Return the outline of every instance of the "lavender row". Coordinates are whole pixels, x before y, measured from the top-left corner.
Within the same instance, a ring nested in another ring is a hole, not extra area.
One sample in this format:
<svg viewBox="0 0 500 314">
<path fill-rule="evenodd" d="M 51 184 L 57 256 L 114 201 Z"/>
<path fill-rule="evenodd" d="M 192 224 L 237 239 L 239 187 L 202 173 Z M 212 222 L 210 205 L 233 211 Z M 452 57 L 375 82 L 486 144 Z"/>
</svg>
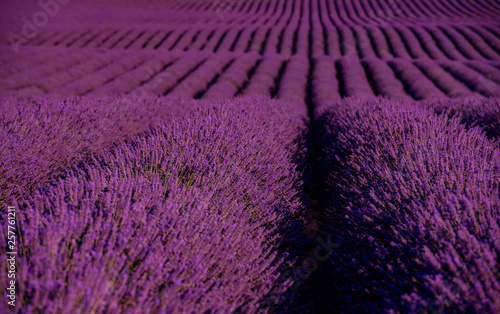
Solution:
<svg viewBox="0 0 500 314">
<path fill-rule="evenodd" d="M 1 84 L 8 87 L 8 89 L 17 89 L 26 86 L 27 82 L 44 79 L 56 73 L 67 70 L 67 69 L 87 60 L 89 56 L 76 53 L 78 54 L 71 54 L 57 58 L 57 57 L 49 61 L 46 61 L 40 65 L 34 67 L 23 71 L 17 71 L 14 75 L 14 73 L 7 78 L 4 78 L 0 83 Z"/>
<path fill-rule="evenodd" d="M 18 219 L 23 236 L 20 246 L 19 264 L 23 265 L 16 274 L 22 283 L 17 296 L 24 301 L 23 308 L 29 311 L 70 312 L 104 311 L 157 312 L 211 312 L 256 311 L 260 301 L 272 288 L 283 291 L 289 286 L 289 281 L 276 288 L 275 283 L 285 257 L 276 250 L 287 234 L 300 227 L 303 214 L 299 200 L 300 180 L 293 158 L 298 148 L 297 140 L 304 131 L 303 116 L 290 109 L 286 103 L 252 98 L 206 104 L 212 108 L 200 110 L 183 119 L 175 119 L 130 142 L 121 142 L 109 151 L 103 151 L 69 170 L 60 180 L 15 204 L 23 214 Z M 0 279 L 7 280 L 3 271 Z"/>
<path fill-rule="evenodd" d="M 105 97 L 106 96 L 117 96 L 126 94 L 134 90 L 136 95 L 140 93 L 143 95 L 147 95 L 147 90 L 138 88 L 140 86 L 145 82 L 151 79 L 167 65 L 177 60 L 178 56 L 175 54 L 166 54 L 166 55 L 148 60 L 131 70 L 118 76 L 104 84 L 99 86 L 91 91 L 88 95 Z"/>
<path fill-rule="evenodd" d="M 439 63 L 445 70 L 451 74 L 456 78 L 468 86 L 472 89 L 486 96 L 493 96 L 500 97 L 500 86 L 489 80 L 483 76 L 479 73 L 461 63 L 450 61 L 444 61 L 444 60 Z"/>
<path fill-rule="evenodd" d="M 124 74 L 140 65 L 146 61 L 147 57 L 146 55 L 130 55 L 113 62 L 105 67 L 98 70 L 88 75 L 83 76 L 72 82 L 64 85 L 54 90 L 54 93 L 62 95 L 83 95 L 114 79 L 119 76 Z"/>
<path fill-rule="evenodd" d="M 438 116 L 410 100 L 373 99 L 369 100 L 346 99 L 326 109 L 317 116 L 315 133 L 320 149 L 320 178 L 326 185 L 324 205 L 325 212 L 322 233 L 324 238 L 329 236 L 337 246 L 330 259 L 322 262 L 314 276 L 314 287 L 318 287 L 318 310 L 376 312 L 380 311 L 395 312 L 496 312 L 500 310 L 500 266 L 497 257 L 500 252 L 500 191 L 499 180 L 500 151 L 497 144 L 487 139 L 478 128 L 466 129 L 457 118 L 450 119 L 446 116 Z"/>
<path fill-rule="evenodd" d="M 112 53 L 108 54 L 92 55 L 86 60 L 62 71 L 57 72 L 52 74 L 35 80 L 30 75 L 29 71 L 26 76 L 27 78 L 23 85 L 28 85 L 38 86 L 47 92 L 53 92 L 59 90 L 63 90 L 61 87 L 80 79 L 85 76 L 90 75 L 100 69 L 105 68 L 115 60 L 123 55 Z"/>
<path fill-rule="evenodd" d="M 416 67 L 412 63 L 407 60 L 396 59 L 389 61 L 389 65 L 393 70 L 397 77 L 401 80 L 405 87 L 405 89 L 413 98 L 417 99 L 434 98 L 445 97 L 446 95 L 439 89 Z"/>
<path fill-rule="evenodd" d="M 279 89 L 277 95 L 279 99 L 286 101 L 290 103 L 294 103 L 305 110 L 306 109 L 308 77 L 309 73 L 309 60 L 304 56 L 298 55 L 294 55 L 288 61 L 284 70 L 283 75 L 279 83 Z"/>
<path fill-rule="evenodd" d="M 499 85 L 500 85 L 500 70 L 498 67 L 500 63 L 494 63 L 488 64 L 480 62 L 467 62 L 466 65 L 482 75 L 483 76 Z M 497 68 L 494 68 L 496 64 Z"/>
<path fill-rule="evenodd" d="M 281 34 L 284 32 L 286 25 L 286 18 L 290 13 L 289 11 L 287 16 L 284 11 L 274 16 L 272 20 L 275 24 L 270 28 L 269 33 L 268 39 L 266 40 L 265 45 L 263 52 L 264 55 L 275 54 L 279 52 L 280 38 Z M 285 3 L 280 7 L 284 10 Z M 292 2 L 287 2 L 286 5 L 288 5 Z"/>
<path fill-rule="evenodd" d="M 293 52 L 294 48 L 295 34 L 298 30 L 300 19 L 300 1 L 291 2 L 292 9 L 294 13 L 290 17 L 288 23 L 284 29 L 282 36 L 282 39 L 279 53 L 285 56 L 285 57 L 289 57 Z"/>
<path fill-rule="evenodd" d="M 399 26 L 395 26 L 395 31 L 400 35 L 403 42 L 408 49 L 408 51 L 412 58 L 433 58 L 434 54 L 439 54 L 434 51 L 429 51 L 425 46 L 425 41 L 420 41 L 415 31 L 408 27 L 404 27 L 401 25 L 397 25 Z M 436 49 L 436 47 L 432 46 L 432 50 Z M 432 44 L 432 42 L 427 42 L 427 44 Z"/>
<path fill-rule="evenodd" d="M 378 57 L 384 60 L 388 60 L 388 59 L 392 58 L 391 50 L 387 41 L 384 34 L 380 28 L 376 27 L 373 27 L 369 29 L 370 40 L 373 42 L 375 52 L 376 52 Z"/>
<path fill-rule="evenodd" d="M 489 45 L 488 40 L 486 40 L 478 33 L 473 31 L 473 29 L 462 25 L 459 25 L 454 27 L 456 31 L 463 35 L 466 39 L 468 41 L 473 44 L 476 50 L 482 55 L 486 58 L 492 60 L 498 60 L 500 57 L 500 53 L 496 52 L 494 48 Z"/>
<path fill-rule="evenodd" d="M 365 71 L 359 59 L 354 57 L 344 57 L 336 61 L 337 67 L 339 73 L 339 77 L 341 88 L 342 94 L 344 97 L 351 96 L 362 96 L 369 97 L 375 95 L 369 82 Z"/>
<path fill-rule="evenodd" d="M 367 29 L 359 26 L 355 26 L 354 28 L 353 26 L 353 32 L 357 42 L 360 58 L 372 58 L 376 56 L 373 48 L 371 42 Z"/>
<path fill-rule="evenodd" d="M 499 38 L 486 29 L 485 28 L 474 25 L 469 28 L 481 36 L 490 46 L 496 53 L 500 55 L 500 42 Z"/>
<path fill-rule="evenodd" d="M 448 73 L 444 69 L 434 62 L 428 59 L 422 59 L 414 62 L 415 65 L 439 88 L 445 93 L 449 96 L 454 97 L 466 96 L 470 96 L 475 95 L 468 87 Z"/>
<path fill-rule="evenodd" d="M 324 33 L 326 30 L 325 26 L 322 20 L 324 16 L 321 12 L 320 5 L 321 5 L 320 1 L 310 1 L 310 7 L 309 9 L 313 18 L 310 20 L 311 26 L 311 44 L 310 42 L 311 48 L 311 57 L 315 58 L 319 56 L 324 55 L 326 50 L 325 45 L 326 38 L 325 38 Z"/>
<path fill-rule="evenodd" d="M 485 57 L 481 55 L 477 48 L 473 44 L 469 42 L 469 40 L 456 30 L 453 27 L 446 25 L 440 27 L 444 34 L 450 38 L 453 43 L 458 49 L 465 58 L 475 60 L 485 60 Z"/>
<path fill-rule="evenodd" d="M 187 53 L 180 58 L 170 62 L 152 77 L 144 82 L 143 84 L 137 87 L 130 92 L 131 94 L 144 93 L 147 95 L 164 95 L 174 88 L 178 83 L 181 80 L 187 76 L 198 67 L 202 65 L 210 55 L 207 53 Z"/>
<path fill-rule="evenodd" d="M 399 58 L 410 59 L 411 57 L 409 53 L 399 35 L 393 27 L 385 27 L 381 29 L 385 34 L 389 45 L 393 53 L 394 57 Z"/>
<path fill-rule="evenodd" d="M 425 30 L 432 36 L 436 43 L 439 43 L 439 47 L 443 51 L 447 58 L 453 60 L 462 61 L 466 59 L 462 53 L 456 48 L 454 44 L 439 28 L 432 27 Z M 463 48 L 460 45 L 459 48 Z"/>
<path fill-rule="evenodd" d="M 412 30 L 415 35 L 420 42 L 422 46 L 430 57 L 433 59 L 445 59 L 446 57 L 444 53 L 437 46 L 431 35 L 421 26 L 414 26 L 416 27 L 412 27 Z"/>
<path fill-rule="evenodd" d="M 313 43 L 310 41 L 309 37 L 310 31 L 310 20 L 309 15 L 310 17 L 309 10 L 309 4 L 312 0 L 307 0 L 300 3 L 303 5 L 299 8 L 300 16 L 300 23 L 295 33 L 296 38 L 294 47 L 292 51 L 295 54 L 306 56 L 309 54 L 309 45 Z"/>
<path fill-rule="evenodd" d="M 248 74 L 252 69 L 260 60 L 259 54 L 254 54 L 248 53 L 236 58 L 226 71 L 220 75 L 215 83 L 209 87 L 203 95 L 203 98 L 226 98 L 235 96 L 239 90 L 243 88 L 244 83 L 248 80 Z"/>
<path fill-rule="evenodd" d="M 299 64 L 306 64 L 306 68 L 301 69 L 299 79 L 293 79 L 294 93 L 309 86 L 313 89 L 323 89 L 315 84 L 326 84 L 335 73 L 322 73 L 326 78 L 318 77 L 316 72 L 309 75 L 307 56 L 295 55 L 287 59 L 281 55 L 267 55 L 258 61 L 252 61 L 258 53 L 232 54 L 214 54 L 207 52 L 175 52 L 162 55 L 151 53 L 126 53 L 114 50 L 107 54 L 83 53 L 57 59 L 46 65 L 41 65 L 6 78 L 0 85 L 4 92 L 13 93 L 27 91 L 31 88 L 38 89 L 37 93 L 44 94 L 110 96 L 128 94 L 153 95 L 166 95 L 201 98 L 213 85 L 225 84 L 224 77 L 235 75 L 236 68 L 244 69 L 235 80 L 228 97 L 241 93 L 245 95 L 275 95 L 280 90 L 291 89 L 281 85 L 287 83 L 287 64 L 296 64 L 296 59 L 305 59 Z M 344 96 L 379 95 L 393 96 L 404 92 L 414 98 L 419 99 L 448 96 L 465 96 L 477 93 L 487 96 L 498 96 L 500 77 L 497 62 L 489 62 L 471 61 L 461 62 L 441 60 L 437 61 L 424 58 L 413 61 L 398 58 L 386 61 L 376 57 L 360 59 L 348 56 L 330 60 L 335 61 L 338 68 L 338 80 L 340 87 L 336 89 Z M 312 59 L 312 65 L 319 59 L 326 60 L 327 56 L 321 56 Z M 344 54 L 349 52 L 350 46 L 345 46 Z M 305 100 L 305 93 L 301 94 L 298 98 Z M 405 89 L 399 89 L 402 82 Z M 359 79 L 353 81 L 354 76 Z"/>
<path fill-rule="evenodd" d="M 403 85 L 400 80 L 397 79 L 394 73 L 387 63 L 379 59 L 375 58 L 370 58 L 363 61 L 368 77 L 370 78 L 377 95 L 381 95 L 391 97 L 403 97 L 407 96 Z"/>
<path fill-rule="evenodd" d="M 247 79 L 249 79 L 248 83 L 243 90 L 242 93 L 243 96 L 266 95 L 271 95 L 276 92 L 276 86 L 279 82 L 277 79 L 279 78 L 280 72 L 286 62 L 285 58 L 281 55 L 276 54 L 264 57 L 256 68 L 252 76 Z"/>
<path fill-rule="evenodd" d="M 210 83 L 216 79 L 223 71 L 223 70 L 233 62 L 233 57 L 226 54 L 217 54 L 210 58 L 198 68 L 194 71 L 184 80 L 178 83 L 172 90 L 168 92 L 168 95 L 174 97 L 182 97 L 191 98 L 204 91 L 208 88 Z"/>
<path fill-rule="evenodd" d="M 31 51 L 31 49 L 29 54 L 25 55 L 11 57 L 10 54 L 4 57 L 5 63 L 0 68 L 0 73 L 5 77 L 24 71 L 28 70 L 40 64 L 48 61 L 53 60 L 63 55 L 65 51 L 60 49 L 55 49 L 43 49 L 37 50 L 37 55 L 35 56 L 31 55 L 35 52 Z"/>
<path fill-rule="evenodd" d="M 311 85 L 312 85 L 312 100 L 315 107 L 317 107 L 330 102 L 339 100 L 341 96 L 339 92 L 339 82 L 337 78 L 335 60 L 327 56 L 323 56 L 313 59 L 313 69 Z"/>
<path fill-rule="evenodd" d="M 345 3 L 341 1 L 330 2 L 323 0 L 294 1 L 290 2 L 276 0 L 255 2 L 241 5 L 222 1 L 210 4 L 197 3 L 192 5 L 207 8 L 208 12 L 192 11 L 188 10 L 180 14 L 168 7 L 162 7 L 157 12 L 155 6 L 145 6 L 139 12 L 128 7 L 121 16 L 122 21 L 110 17 L 101 27 L 97 28 L 91 22 L 109 12 L 110 8 L 105 6 L 103 11 L 90 18 L 78 28 L 68 21 L 54 24 L 29 42 L 33 45 L 53 45 L 73 47 L 96 47 L 106 49 L 158 49 L 162 50 L 228 52 L 282 53 L 287 57 L 293 54 L 312 54 L 315 58 L 323 53 L 338 58 L 338 47 L 344 45 L 361 48 L 356 53 L 359 58 L 372 57 L 375 50 L 389 48 L 391 56 L 404 58 L 413 57 L 419 58 L 427 54 L 436 59 L 448 57 L 455 60 L 471 59 L 478 60 L 498 58 L 499 39 L 494 30 L 495 13 L 485 9 L 470 15 L 465 8 L 455 9 L 447 3 L 434 3 L 436 12 L 449 12 L 435 16 L 434 10 L 429 10 L 425 3 L 396 5 L 390 1 L 375 3 L 360 1 Z M 467 34 L 457 30 L 462 26 L 441 25 L 442 18 L 451 18 L 455 15 L 463 18 Z M 348 39 L 339 41 L 337 32 L 344 33 L 356 33 L 357 40 Z M 69 6 L 67 14 L 74 17 L 80 8 Z M 373 36 L 374 42 L 369 44 L 366 38 L 371 29 L 378 35 Z M 161 24 L 167 16 L 169 20 L 167 26 Z M 411 32 L 419 32 L 418 36 L 413 36 Z M 240 6 L 247 9 L 234 10 Z M 416 28 L 410 32 L 409 26 Z M 124 23 L 125 18 L 131 20 Z"/>
</svg>

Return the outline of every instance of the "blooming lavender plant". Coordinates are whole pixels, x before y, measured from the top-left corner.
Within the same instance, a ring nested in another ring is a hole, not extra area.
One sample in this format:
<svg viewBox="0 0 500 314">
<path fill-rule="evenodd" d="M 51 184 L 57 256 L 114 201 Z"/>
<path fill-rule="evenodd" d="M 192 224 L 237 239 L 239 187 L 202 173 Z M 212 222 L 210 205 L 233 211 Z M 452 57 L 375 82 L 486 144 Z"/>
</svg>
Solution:
<svg viewBox="0 0 500 314">
<path fill-rule="evenodd" d="M 500 151 L 497 144 L 486 139 L 479 128 L 466 130 L 459 119 L 436 115 L 409 100 L 392 101 L 383 99 L 362 100 L 350 99 L 339 102 L 317 114 L 316 135 L 321 147 L 320 160 L 322 179 L 326 184 L 325 218 L 322 228 L 323 234 L 332 236 L 340 245 L 326 267 L 320 267 L 314 283 L 321 289 L 321 297 L 317 299 L 319 306 L 340 311 L 365 311 L 414 312 L 423 311 L 430 306 L 440 312 L 456 311 L 495 312 L 500 309 L 500 276 L 497 256 L 500 252 L 499 187 Z"/>
<path fill-rule="evenodd" d="M 18 219 L 23 235 L 20 245 L 19 263 L 26 266 L 19 269 L 20 287 L 18 296 L 23 302 L 23 308 L 32 311 L 70 312 L 81 311 L 159 311 L 164 312 L 255 311 L 261 299 L 274 287 L 285 256 L 276 249 L 303 224 L 303 211 L 299 199 L 301 185 L 294 158 L 300 148 L 297 141 L 304 131 L 304 116 L 285 103 L 259 98 L 233 99 L 229 102 L 215 102 L 183 119 L 176 119 L 153 129 L 147 134 L 129 142 L 123 141 L 71 167 L 56 181 L 31 195 L 25 195 L 16 205 L 23 214 Z M 283 282 L 280 289 L 286 289 L 290 282 Z M 3 271 L 0 280 L 7 280 Z M 2 241 L 0 245 L 3 251 L 6 243 Z"/>
</svg>

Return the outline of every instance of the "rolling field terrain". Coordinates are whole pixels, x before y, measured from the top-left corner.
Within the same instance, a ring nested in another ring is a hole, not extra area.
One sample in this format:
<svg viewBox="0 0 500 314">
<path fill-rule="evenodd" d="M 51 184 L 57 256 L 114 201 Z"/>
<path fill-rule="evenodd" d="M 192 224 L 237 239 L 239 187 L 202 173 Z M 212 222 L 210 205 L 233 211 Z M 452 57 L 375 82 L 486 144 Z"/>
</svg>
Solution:
<svg viewBox="0 0 500 314">
<path fill-rule="evenodd" d="M 224 313 L 228 312 L 357 313 L 500 313 L 500 2 L 493 0 L 212 0 L 61 0 L 21 1 L 5 0 L 0 5 L 0 183 L 1 256 L 15 258 L 0 270 L 0 285 L 5 296 L 0 302 L 0 312 L 95 313 Z"/>
<path fill-rule="evenodd" d="M 311 106 L 318 106 L 325 100 L 333 101 L 349 96 L 408 96 L 415 99 L 451 96 L 500 96 L 500 28 L 498 24 L 499 5 L 494 1 L 473 2 L 461 1 L 421 1 L 397 4 L 393 1 L 337 1 L 315 0 L 287 1 L 246 1 L 229 0 L 220 2 L 193 1 L 141 2 L 141 9 L 137 10 L 133 3 L 120 3 L 120 11 L 111 4 L 88 2 L 69 3 L 32 38 L 18 39 L 11 48 L 3 47 L 0 88 L 6 93 L 44 94 L 115 95 L 142 93 L 150 95 L 179 96 L 203 99 L 262 94 Z M 8 47 L 11 40 L 7 31 L 2 36 L 2 43 Z"/>
</svg>

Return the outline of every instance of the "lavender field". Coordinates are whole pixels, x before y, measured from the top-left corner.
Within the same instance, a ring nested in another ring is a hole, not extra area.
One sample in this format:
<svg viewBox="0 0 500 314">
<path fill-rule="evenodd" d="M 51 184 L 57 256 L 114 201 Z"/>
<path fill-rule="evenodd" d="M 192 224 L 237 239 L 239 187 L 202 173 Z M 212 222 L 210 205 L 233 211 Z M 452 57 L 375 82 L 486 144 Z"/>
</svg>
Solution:
<svg viewBox="0 0 500 314">
<path fill-rule="evenodd" d="M 0 313 L 500 313 L 500 2 L 493 0 L 211 0 L 5 0 L 0 2 L 0 209 L 1 232 Z"/>
</svg>

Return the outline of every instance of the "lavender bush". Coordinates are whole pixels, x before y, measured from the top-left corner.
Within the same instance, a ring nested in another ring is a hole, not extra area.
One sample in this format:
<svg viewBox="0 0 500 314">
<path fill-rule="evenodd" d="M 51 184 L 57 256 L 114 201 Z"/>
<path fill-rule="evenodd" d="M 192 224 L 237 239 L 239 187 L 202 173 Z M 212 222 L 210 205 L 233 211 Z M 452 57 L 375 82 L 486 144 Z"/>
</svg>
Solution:
<svg viewBox="0 0 500 314">
<path fill-rule="evenodd" d="M 431 309 L 441 312 L 457 311 L 496 312 L 500 310 L 500 266 L 497 257 L 500 252 L 499 190 L 500 162 L 500 151 L 497 144 L 487 140 L 478 128 L 466 130 L 458 118 L 439 116 L 409 100 L 392 101 L 383 99 L 361 100 L 349 99 L 340 102 L 318 113 L 315 133 L 321 146 L 320 156 L 322 179 L 326 184 L 325 219 L 321 229 L 324 235 L 331 235 L 341 246 L 320 271 L 314 280 L 322 293 L 317 304 L 334 311 L 362 311 L 417 312 Z"/>
<path fill-rule="evenodd" d="M 276 251 L 285 236 L 303 224 L 303 211 L 299 202 L 300 182 L 294 159 L 304 129 L 303 116 L 295 113 L 284 103 L 255 98 L 211 103 L 211 108 L 200 110 L 183 119 L 175 119 L 130 142 L 120 142 L 111 150 L 101 152 L 71 168 L 58 181 L 19 201 L 19 225 L 23 232 L 20 249 L 19 263 L 26 266 L 19 269 L 21 285 L 18 295 L 25 310 L 49 312 L 110 311 L 154 312 L 256 311 L 259 302 L 274 286 L 282 261 L 287 257 Z M 3 271 L 0 280 L 7 280 Z M 288 281 L 280 288 L 287 289 Z M 4 251 L 6 242 L 0 243 Z"/>
</svg>

